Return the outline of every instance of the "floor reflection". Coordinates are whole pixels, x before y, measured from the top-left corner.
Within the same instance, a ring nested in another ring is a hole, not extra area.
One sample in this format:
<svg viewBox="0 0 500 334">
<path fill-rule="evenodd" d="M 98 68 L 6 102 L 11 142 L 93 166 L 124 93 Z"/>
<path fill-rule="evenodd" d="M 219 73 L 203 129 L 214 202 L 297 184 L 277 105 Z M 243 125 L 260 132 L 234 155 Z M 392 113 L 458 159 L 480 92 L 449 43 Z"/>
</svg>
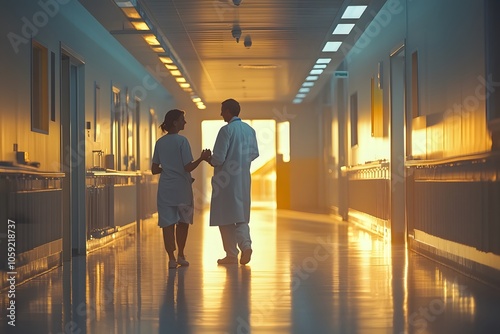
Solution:
<svg viewBox="0 0 500 334">
<path fill-rule="evenodd" d="M 163 302 L 160 308 L 159 317 L 159 333 L 191 334 L 192 332 L 189 320 L 189 313 L 188 303 L 186 299 L 185 286 L 184 279 L 187 268 L 180 268 L 177 270 L 170 270 L 168 274 L 168 278 L 165 289 Z"/>
<path fill-rule="evenodd" d="M 190 230 L 186 250 L 190 267 L 168 270 L 161 234 L 154 218 L 143 221 L 139 239 L 133 233 L 85 256 L 78 257 L 58 268 L 16 287 L 16 328 L 9 326 L 6 314 L 8 295 L 2 291 L 0 302 L 0 333 L 137 333 L 214 334 L 357 333 L 500 333 L 500 291 L 485 285 L 398 246 L 394 246 L 366 232 L 328 216 L 267 210 L 253 210 L 252 215 L 253 256 L 249 265 L 218 266 L 216 260 L 224 255 L 218 229 L 209 227 L 206 212 L 198 214 L 197 220 Z"/>
<path fill-rule="evenodd" d="M 222 296 L 222 300 L 220 312 L 221 322 L 224 324 L 223 333 L 251 333 L 251 328 L 249 312 L 250 290 L 251 270 L 249 266 L 228 265 L 225 266 L 226 274 Z"/>
</svg>

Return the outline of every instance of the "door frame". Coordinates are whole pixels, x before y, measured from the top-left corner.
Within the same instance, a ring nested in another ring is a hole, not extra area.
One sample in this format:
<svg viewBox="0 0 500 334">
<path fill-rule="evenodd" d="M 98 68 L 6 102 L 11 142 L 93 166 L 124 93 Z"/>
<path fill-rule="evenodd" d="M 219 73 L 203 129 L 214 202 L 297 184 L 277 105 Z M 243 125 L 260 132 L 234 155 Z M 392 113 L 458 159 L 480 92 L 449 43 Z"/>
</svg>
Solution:
<svg viewBox="0 0 500 334">
<path fill-rule="evenodd" d="M 84 98 L 85 94 L 84 67 L 85 63 L 82 57 L 65 44 L 60 43 L 60 102 L 61 136 L 61 166 L 65 176 L 63 183 L 63 261 L 70 261 L 73 255 L 86 254 L 86 243 L 87 239 L 86 226 L 85 193 L 85 172 L 86 168 L 85 153 L 86 144 L 85 127 L 85 117 Z"/>
<path fill-rule="evenodd" d="M 391 237 L 392 243 L 406 243 L 407 230 L 406 215 L 406 172 L 405 168 L 406 146 L 406 73 L 406 66 L 405 43 L 403 40 L 390 54 L 390 80 L 389 84 L 390 114 L 389 132 L 390 140 L 390 207 Z"/>
</svg>

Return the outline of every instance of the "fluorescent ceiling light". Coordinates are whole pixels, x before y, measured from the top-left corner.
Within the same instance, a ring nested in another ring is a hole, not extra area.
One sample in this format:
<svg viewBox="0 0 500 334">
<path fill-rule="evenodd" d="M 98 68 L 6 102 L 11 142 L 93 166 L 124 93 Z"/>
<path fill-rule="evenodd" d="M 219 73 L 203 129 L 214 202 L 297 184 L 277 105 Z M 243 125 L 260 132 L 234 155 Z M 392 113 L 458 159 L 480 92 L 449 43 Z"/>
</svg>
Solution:
<svg viewBox="0 0 500 334">
<path fill-rule="evenodd" d="M 335 35 L 348 35 L 351 31 L 354 28 L 355 24 L 350 24 L 338 24 L 334 30 L 332 34 Z"/>
<path fill-rule="evenodd" d="M 297 95 L 296 93 L 296 98 L 305 98 L 306 96 L 306 94 L 302 93 L 298 93 Z"/>
<path fill-rule="evenodd" d="M 118 7 L 123 8 L 130 7 L 134 7 L 133 3 L 130 1 L 125 1 L 115 0 L 115 4 L 116 3 Z"/>
<path fill-rule="evenodd" d="M 182 88 L 190 88 L 190 84 L 188 83 L 181 83 L 178 85 Z"/>
<path fill-rule="evenodd" d="M 302 99 L 299 99 L 297 98 L 293 100 L 293 103 L 296 104 L 300 104 L 302 101 Z"/>
<path fill-rule="evenodd" d="M 160 56 L 159 58 L 163 63 L 168 64 L 173 64 L 173 60 L 170 57 L 166 56 Z"/>
<path fill-rule="evenodd" d="M 175 78 L 178 83 L 185 83 L 186 81 L 187 80 L 183 77 L 177 77 Z"/>
<path fill-rule="evenodd" d="M 201 98 L 197 97 L 192 97 L 192 101 L 195 103 L 201 102 Z"/>
<path fill-rule="evenodd" d="M 157 38 L 154 34 L 147 34 L 143 36 L 143 37 L 149 45 L 154 46 L 159 46 L 160 44 Z"/>
<path fill-rule="evenodd" d="M 154 52 L 159 53 L 165 53 L 165 49 L 164 51 L 163 47 L 159 46 L 152 46 L 151 48 Z"/>
<path fill-rule="evenodd" d="M 239 66 L 245 69 L 275 69 L 279 66 L 272 64 L 239 64 Z"/>
<path fill-rule="evenodd" d="M 367 7 L 366 5 L 362 5 L 360 6 L 348 6 L 345 11 L 341 18 L 344 19 L 358 19 L 360 18 Z"/>
<path fill-rule="evenodd" d="M 304 87 L 305 88 L 300 88 L 299 91 L 299 93 L 308 93 L 310 90 L 310 88 Z"/>
<path fill-rule="evenodd" d="M 125 7 L 127 8 L 122 8 L 122 10 L 126 16 L 130 19 L 141 19 L 141 17 L 140 15 L 134 7 Z"/>
<path fill-rule="evenodd" d="M 131 23 L 134 27 L 136 30 L 141 31 L 148 31 L 150 30 L 148 25 L 143 21 L 132 21 Z"/>
<path fill-rule="evenodd" d="M 164 63 L 165 67 L 169 70 L 176 70 L 179 68 L 176 65 L 172 64 L 170 64 Z"/>
<path fill-rule="evenodd" d="M 314 82 L 305 82 L 301 85 L 304 87 L 310 87 L 314 86 Z"/>
<path fill-rule="evenodd" d="M 319 76 L 315 75 L 309 75 L 311 76 L 307 76 L 305 80 L 308 81 L 313 81 L 318 80 Z"/>
<path fill-rule="evenodd" d="M 173 70 L 169 72 L 173 75 L 171 76 L 181 76 L 181 72 L 178 70 Z"/>
<path fill-rule="evenodd" d="M 310 71 L 310 74 L 313 75 L 320 75 L 323 71 L 323 69 L 314 69 Z"/>
<path fill-rule="evenodd" d="M 324 69 L 328 66 L 325 64 L 317 64 L 313 66 L 313 69 Z"/>
<path fill-rule="evenodd" d="M 331 60 L 331 58 L 319 58 L 316 62 L 316 64 L 329 64 Z"/>
<path fill-rule="evenodd" d="M 330 41 L 326 43 L 324 48 L 323 48 L 322 52 L 335 52 L 339 49 L 342 42 L 338 41 Z"/>
</svg>

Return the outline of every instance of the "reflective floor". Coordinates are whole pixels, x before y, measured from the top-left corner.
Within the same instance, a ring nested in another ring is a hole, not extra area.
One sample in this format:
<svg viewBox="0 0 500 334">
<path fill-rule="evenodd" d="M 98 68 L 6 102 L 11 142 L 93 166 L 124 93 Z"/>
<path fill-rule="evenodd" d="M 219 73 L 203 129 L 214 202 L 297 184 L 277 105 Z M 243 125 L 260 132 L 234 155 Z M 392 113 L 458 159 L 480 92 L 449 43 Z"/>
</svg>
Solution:
<svg viewBox="0 0 500 334">
<path fill-rule="evenodd" d="M 197 220 L 190 230 L 186 253 L 191 267 L 169 270 L 160 230 L 154 218 L 144 221 L 139 239 L 133 233 L 83 257 L 75 257 L 72 262 L 16 287 L 16 328 L 8 325 L 6 292 L 2 291 L 0 333 L 215 333 L 219 334 L 264 333 L 500 333 L 500 292 L 405 249 L 392 247 L 382 240 L 352 226 L 328 216 L 285 211 L 253 210 L 251 226 L 254 253 L 249 265 L 218 266 L 216 260 L 224 255 L 218 229 L 208 226 L 208 212 L 198 213 Z"/>
</svg>

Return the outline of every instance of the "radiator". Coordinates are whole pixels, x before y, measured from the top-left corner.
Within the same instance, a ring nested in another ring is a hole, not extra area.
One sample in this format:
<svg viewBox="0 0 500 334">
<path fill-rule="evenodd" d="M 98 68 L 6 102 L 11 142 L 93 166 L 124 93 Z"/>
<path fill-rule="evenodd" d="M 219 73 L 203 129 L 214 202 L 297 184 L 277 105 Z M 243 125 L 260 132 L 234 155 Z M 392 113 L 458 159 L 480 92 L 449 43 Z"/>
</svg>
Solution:
<svg viewBox="0 0 500 334">
<path fill-rule="evenodd" d="M 17 273 L 17 281 L 21 282 L 27 279 L 61 264 L 62 258 L 62 178 L 65 174 L 59 173 L 39 173 L 35 172 L 27 173 L 9 172 L 11 173 L 0 173 L 0 189 L 1 223 L 0 238 L 1 252 L 0 265 L 1 269 L 7 269 L 7 221 L 11 220 L 15 226 L 15 269 Z M 0 288 L 4 287 L 6 283 L 5 276 L 7 271 L 0 271 Z"/>
<path fill-rule="evenodd" d="M 112 186 L 103 182 L 96 182 L 92 185 L 87 185 L 86 192 L 86 199 L 87 239 L 102 237 L 114 231 L 114 223 L 111 214 L 113 207 L 112 199 L 110 190 Z M 99 179 L 104 180 L 104 177 Z"/>
<path fill-rule="evenodd" d="M 384 220 L 389 220 L 390 190 L 390 185 L 388 165 L 383 165 L 376 167 L 371 167 L 363 168 L 362 166 L 353 170 L 347 171 L 348 179 L 348 204 L 349 208 L 372 216 Z"/>
<path fill-rule="evenodd" d="M 500 234 L 500 183 L 498 162 L 483 160 L 457 164 L 446 164 L 435 166 L 422 166 L 410 169 L 412 176 L 409 180 L 408 213 L 408 231 L 418 230 L 437 237 L 464 245 L 473 247 L 484 252 L 490 252 L 500 255 L 500 243 L 498 242 Z"/>
</svg>

